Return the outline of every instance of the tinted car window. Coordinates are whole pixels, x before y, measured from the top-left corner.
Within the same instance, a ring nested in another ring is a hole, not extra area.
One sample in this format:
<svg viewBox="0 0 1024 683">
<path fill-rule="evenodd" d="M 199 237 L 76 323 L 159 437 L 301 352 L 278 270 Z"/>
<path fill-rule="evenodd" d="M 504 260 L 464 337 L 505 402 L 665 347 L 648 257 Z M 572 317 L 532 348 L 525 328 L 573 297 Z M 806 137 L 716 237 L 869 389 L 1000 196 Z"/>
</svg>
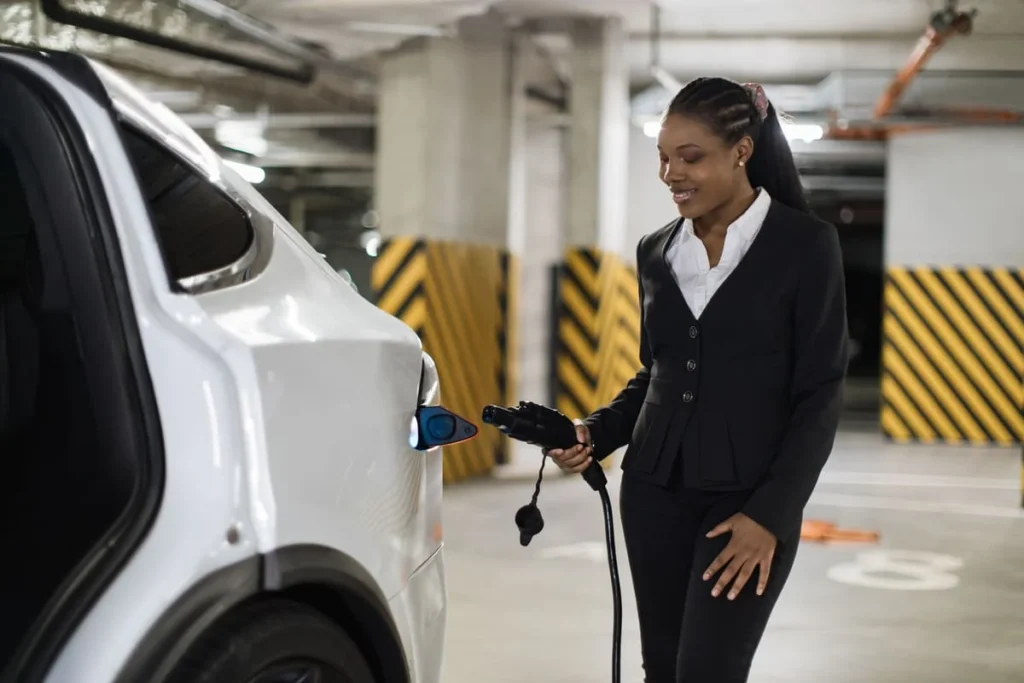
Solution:
<svg viewBox="0 0 1024 683">
<path fill-rule="evenodd" d="M 243 210 L 221 191 L 162 146 L 136 130 L 126 126 L 124 130 L 127 150 L 135 165 L 144 196 L 149 205 L 160 245 L 172 280 L 178 280 L 220 269 L 235 263 L 246 253 L 255 237 L 254 232 Z"/>
</svg>

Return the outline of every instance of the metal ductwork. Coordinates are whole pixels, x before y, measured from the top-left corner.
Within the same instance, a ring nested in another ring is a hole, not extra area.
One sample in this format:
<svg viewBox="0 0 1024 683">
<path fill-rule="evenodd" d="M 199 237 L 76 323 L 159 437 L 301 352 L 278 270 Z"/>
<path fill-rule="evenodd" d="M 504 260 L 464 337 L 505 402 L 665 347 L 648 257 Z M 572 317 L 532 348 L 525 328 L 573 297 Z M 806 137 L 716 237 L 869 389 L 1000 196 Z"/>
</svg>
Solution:
<svg viewBox="0 0 1024 683">
<path fill-rule="evenodd" d="M 1008 124 L 1024 122 L 1024 72 L 922 71 L 928 59 L 952 37 L 970 35 L 977 10 L 961 11 L 956 0 L 947 0 L 945 8 L 932 14 L 929 23 L 906 63 L 894 76 L 891 72 L 863 70 L 836 71 L 814 86 L 765 83 L 765 90 L 778 109 L 796 117 L 829 125 L 830 133 L 838 138 L 858 140 L 883 139 L 888 132 L 938 125 L 977 124 Z M 661 84 L 650 87 L 633 97 L 632 109 L 634 120 L 643 120 L 660 115 L 674 94 L 675 80 L 657 76 L 657 13 L 655 9 L 652 33 L 652 73 Z"/>
</svg>

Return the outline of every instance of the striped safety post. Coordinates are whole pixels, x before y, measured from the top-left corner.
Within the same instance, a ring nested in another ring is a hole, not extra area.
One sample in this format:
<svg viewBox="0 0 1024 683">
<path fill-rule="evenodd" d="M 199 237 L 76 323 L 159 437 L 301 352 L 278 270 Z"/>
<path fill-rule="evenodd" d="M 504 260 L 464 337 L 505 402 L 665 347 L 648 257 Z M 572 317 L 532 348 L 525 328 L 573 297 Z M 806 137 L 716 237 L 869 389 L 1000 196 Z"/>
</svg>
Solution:
<svg viewBox="0 0 1024 683">
<path fill-rule="evenodd" d="M 488 246 L 426 240 L 418 238 L 394 238 L 383 241 L 373 266 L 372 280 L 379 307 L 400 318 L 417 331 L 425 349 L 436 361 L 442 388 L 442 401 L 446 408 L 473 421 L 477 421 L 482 405 L 507 401 L 509 369 L 509 341 L 514 321 L 509 286 L 514 263 L 503 250 Z M 481 430 L 473 440 L 444 449 L 444 480 L 449 483 L 491 471 L 496 463 L 506 458 L 504 450 L 509 445 L 497 430 Z"/>
<path fill-rule="evenodd" d="M 635 269 L 621 261 L 617 256 L 589 248 L 574 248 L 567 251 L 558 281 L 558 311 L 556 319 L 556 407 L 571 418 L 581 418 L 610 401 L 639 370 L 639 303 Z"/>
<path fill-rule="evenodd" d="M 1024 269 L 1004 268 L 890 268 L 886 285 L 882 359 L 882 430 L 895 441 L 908 441 L 1010 445 L 1021 443 L 1020 502 L 1024 509 Z"/>
<path fill-rule="evenodd" d="M 1024 441 L 1024 270 L 1000 268 L 896 268 L 889 268 L 884 295 L 881 420 L 883 433 L 894 441 L 908 442 L 1013 446 Z M 1024 493 L 1024 464 L 1022 460 L 1022 497 Z"/>
</svg>

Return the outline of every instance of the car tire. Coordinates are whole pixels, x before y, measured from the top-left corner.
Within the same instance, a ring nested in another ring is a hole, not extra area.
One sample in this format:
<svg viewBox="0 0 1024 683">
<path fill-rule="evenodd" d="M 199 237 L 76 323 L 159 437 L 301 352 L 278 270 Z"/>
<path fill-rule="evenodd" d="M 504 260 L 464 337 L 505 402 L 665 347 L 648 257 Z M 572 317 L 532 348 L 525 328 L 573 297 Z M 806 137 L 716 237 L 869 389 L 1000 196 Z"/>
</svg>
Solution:
<svg viewBox="0 0 1024 683">
<path fill-rule="evenodd" d="M 306 605 L 283 600 L 273 599 L 254 602 L 233 610 L 220 619 L 193 644 L 175 668 L 169 683 L 257 683 L 307 679 L 329 683 L 376 683 L 370 666 L 351 637 L 326 615 Z M 301 675 L 319 668 L 319 675 Z"/>
</svg>

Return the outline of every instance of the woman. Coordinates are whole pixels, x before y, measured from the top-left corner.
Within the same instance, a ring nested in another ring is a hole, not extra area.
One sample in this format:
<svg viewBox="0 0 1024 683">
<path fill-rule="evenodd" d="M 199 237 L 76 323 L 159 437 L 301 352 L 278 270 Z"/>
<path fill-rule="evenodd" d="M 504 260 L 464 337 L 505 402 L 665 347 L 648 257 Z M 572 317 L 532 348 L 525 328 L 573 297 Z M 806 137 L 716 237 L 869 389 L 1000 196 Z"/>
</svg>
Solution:
<svg viewBox="0 0 1024 683">
<path fill-rule="evenodd" d="M 831 450 L 838 424 L 848 344 L 842 259 L 836 228 L 810 215 L 790 150 L 776 113 L 760 86 L 704 77 L 687 84 L 668 106 L 659 135 L 660 175 L 677 206 L 680 218 L 641 239 L 637 249 L 641 318 L 640 370 L 612 402 L 576 424 L 581 447 L 549 452 L 564 470 L 576 472 L 627 444 L 620 495 L 621 518 L 638 608 L 646 683 L 742 683 L 795 558 L 804 507 Z"/>
</svg>

